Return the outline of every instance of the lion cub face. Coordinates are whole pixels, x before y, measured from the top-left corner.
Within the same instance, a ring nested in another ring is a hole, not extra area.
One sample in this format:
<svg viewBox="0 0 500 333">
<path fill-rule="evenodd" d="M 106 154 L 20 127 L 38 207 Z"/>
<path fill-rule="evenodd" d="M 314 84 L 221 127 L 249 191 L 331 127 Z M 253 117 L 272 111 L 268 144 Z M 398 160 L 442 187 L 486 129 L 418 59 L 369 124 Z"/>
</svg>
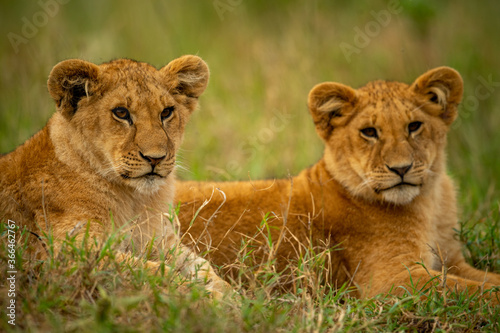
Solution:
<svg viewBox="0 0 500 333">
<path fill-rule="evenodd" d="M 376 200 L 401 205 L 410 203 L 432 182 L 432 178 L 440 169 L 444 168 L 444 159 L 441 155 L 446 142 L 446 134 L 450 125 L 456 117 L 458 104 L 462 98 L 463 86 L 461 77 L 455 70 L 445 67 L 440 67 L 426 73 L 420 77 L 411 85 L 395 82 L 376 81 L 356 90 L 341 84 L 328 82 L 315 86 L 309 94 L 309 108 L 315 122 L 317 131 L 326 144 L 325 161 L 333 177 L 345 186 L 351 194 L 371 201 Z"/>
<path fill-rule="evenodd" d="M 157 191 L 167 180 L 175 166 L 175 154 L 181 142 L 186 122 L 197 104 L 197 99 L 206 87 L 209 75 L 208 67 L 200 58 L 193 56 L 184 56 L 173 61 L 159 70 L 147 64 L 125 59 L 116 60 L 98 66 L 82 60 L 67 60 L 56 65 L 50 74 L 48 83 L 49 91 L 57 105 L 64 132 L 55 137 L 64 137 L 77 153 L 82 163 L 88 163 L 100 174 L 113 182 L 132 187 L 139 191 L 149 193 Z"/>
</svg>

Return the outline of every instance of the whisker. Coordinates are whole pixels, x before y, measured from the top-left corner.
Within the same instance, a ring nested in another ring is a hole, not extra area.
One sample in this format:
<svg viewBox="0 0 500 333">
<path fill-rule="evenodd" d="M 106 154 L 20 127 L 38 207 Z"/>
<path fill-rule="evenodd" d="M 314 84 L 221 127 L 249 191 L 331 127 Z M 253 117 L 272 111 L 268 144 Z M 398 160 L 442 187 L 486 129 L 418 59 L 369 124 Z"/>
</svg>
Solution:
<svg viewBox="0 0 500 333">
<path fill-rule="evenodd" d="M 360 184 L 355 187 L 353 191 L 355 195 L 357 195 L 361 193 L 365 188 L 369 188 L 371 184 L 375 182 L 376 181 L 370 178 L 365 178 Z"/>
<path fill-rule="evenodd" d="M 175 165 L 176 170 L 177 168 L 186 172 L 191 172 L 188 168 L 181 163 L 177 162 Z"/>
<path fill-rule="evenodd" d="M 189 168 L 184 165 L 184 161 L 182 161 L 182 156 L 178 154 L 176 154 L 176 158 L 175 169 L 178 170 L 182 173 L 186 173 L 190 175 L 194 174 L 193 173 Z"/>
</svg>

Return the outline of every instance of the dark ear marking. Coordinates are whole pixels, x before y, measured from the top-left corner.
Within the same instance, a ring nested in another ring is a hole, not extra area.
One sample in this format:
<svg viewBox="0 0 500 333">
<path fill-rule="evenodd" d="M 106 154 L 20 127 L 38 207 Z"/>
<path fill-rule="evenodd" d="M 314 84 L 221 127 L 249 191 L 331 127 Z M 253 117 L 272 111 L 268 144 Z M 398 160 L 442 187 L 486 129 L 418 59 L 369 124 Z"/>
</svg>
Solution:
<svg viewBox="0 0 500 333">
<path fill-rule="evenodd" d="M 179 83 L 172 92 L 175 94 L 181 94 L 186 96 L 190 98 L 197 98 L 198 96 L 192 93 L 191 92 L 189 88 L 190 88 L 190 84 L 189 83 L 180 81 Z"/>
<path fill-rule="evenodd" d="M 77 59 L 62 61 L 53 68 L 49 76 L 48 83 L 49 92 L 56 103 L 57 108 L 66 118 L 71 119 L 77 111 L 78 104 L 83 98 L 92 96 L 94 92 L 99 89 L 99 67 L 92 63 Z"/>
<path fill-rule="evenodd" d="M 80 85 L 75 85 L 70 88 L 70 92 L 71 96 L 70 104 L 73 110 L 73 115 L 76 111 L 78 102 L 85 96 L 89 96 L 88 95 L 85 88 L 85 84 L 78 84 Z"/>
<path fill-rule="evenodd" d="M 316 130 L 322 139 L 328 140 L 332 133 L 335 127 L 340 126 L 347 122 L 351 115 L 357 100 L 357 95 L 355 90 L 345 85 L 332 82 L 326 82 L 317 85 L 310 91 L 308 99 L 308 106 L 314 122 L 316 126 Z"/>
<path fill-rule="evenodd" d="M 435 103 L 439 103 L 439 99 L 436 93 L 431 92 L 427 93 L 431 96 L 430 99 L 431 102 Z"/>
<path fill-rule="evenodd" d="M 198 98 L 203 93 L 207 86 L 209 78 L 209 69 L 205 62 L 199 57 L 191 55 L 186 55 L 173 60 L 167 65 L 163 67 L 160 71 L 164 73 L 171 90 L 171 94 L 180 94 L 190 98 Z"/>
<path fill-rule="evenodd" d="M 425 101 L 440 107 L 434 109 L 439 111 L 428 110 L 433 114 L 440 117 L 448 126 L 457 118 L 457 107 L 462 98 L 463 92 L 463 82 L 459 73 L 454 69 L 447 67 L 438 67 L 427 72 L 417 78 L 411 87 L 415 93 L 421 96 Z"/>
</svg>

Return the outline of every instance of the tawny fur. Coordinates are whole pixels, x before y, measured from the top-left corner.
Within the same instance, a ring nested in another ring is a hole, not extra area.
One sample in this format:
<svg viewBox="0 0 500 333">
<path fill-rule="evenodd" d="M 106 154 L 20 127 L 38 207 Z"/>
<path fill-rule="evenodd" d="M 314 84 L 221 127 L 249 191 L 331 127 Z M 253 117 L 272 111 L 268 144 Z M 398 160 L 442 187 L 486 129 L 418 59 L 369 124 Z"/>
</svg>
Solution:
<svg viewBox="0 0 500 333">
<path fill-rule="evenodd" d="M 183 241 L 203 252 L 209 250 L 208 258 L 217 265 L 231 267 L 236 261 L 243 242 L 252 239 L 250 250 L 258 257 L 269 251 L 266 229 L 258 232 L 265 215 L 269 213 L 268 224 L 272 235 L 274 256 L 278 259 L 278 270 L 284 269 L 286 265 L 297 261 L 307 248 L 336 249 L 329 254 L 328 277 L 332 285 L 355 284 L 360 296 L 371 296 L 389 292 L 401 294 L 412 285 L 421 289 L 436 275 L 435 284 L 443 284 L 442 267 L 447 267 L 446 286 L 474 293 L 500 285 L 500 275 L 477 270 L 466 263 L 454 228 L 458 229 L 455 188 L 445 169 L 446 133 L 457 115 L 457 106 L 462 98 L 463 84 L 460 75 L 452 68 L 440 67 L 423 74 L 411 85 L 396 82 L 376 81 L 356 90 L 342 84 L 330 82 L 317 85 L 310 91 L 308 105 L 319 135 L 325 143 L 324 156 L 319 162 L 290 179 L 237 182 L 179 182 L 176 201 L 182 203 L 180 217 Z M 498 304 L 498 292 L 486 295 Z"/>
<path fill-rule="evenodd" d="M 170 221 L 164 213 L 170 213 L 175 185 L 174 171 L 176 153 L 182 140 L 185 125 L 197 105 L 198 98 L 206 88 L 209 76 L 208 66 L 197 56 L 184 56 L 174 60 L 159 70 L 147 64 L 126 59 L 120 59 L 99 65 L 76 59 L 63 61 L 54 67 L 48 79 L 48 89 L 57 106 L 57 111 L 42 130 L 14 151 L 0 158 L 0 221 L 13 220 L 22 228 L 42 237 L 41 241 L 35 237 L 31 238 L 35 246 L 42 243 L 44 236 L 51 233 L 56 241 L 56 250 L 68 234 L 81 240 L 88 225 L 90 238 L 102 241 L 113 229 L 128 232 L 131 236 L 116 257 L 145 265 L 154 270 L 159 267 L 158 256 L 160 250 L 165 253 L 178 244 L 178 238 Z M 182 273 L 191 278 L 196 274 L 208 283 L 207 287 L 219 296 L 229 287 L 216 275 L 208 263 L 183 246 L 178 260 Z M 143 253 L 152 242 L 154 253 L 146 262 L 130 256 L 132 243 L 137 254 Z"/>
</svg>

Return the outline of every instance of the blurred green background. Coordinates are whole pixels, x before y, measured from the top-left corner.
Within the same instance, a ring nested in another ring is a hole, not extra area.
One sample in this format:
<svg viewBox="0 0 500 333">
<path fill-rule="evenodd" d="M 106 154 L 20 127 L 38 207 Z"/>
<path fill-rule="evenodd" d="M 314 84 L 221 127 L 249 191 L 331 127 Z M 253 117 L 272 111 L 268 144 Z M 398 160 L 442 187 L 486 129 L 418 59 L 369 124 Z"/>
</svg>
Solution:
<svg viewBox="0 0 500 333">
<path fill-rule="evenodd" d="M 135 1 L 129 0 L 113 1 L 42 0 L 38 1 L 2 1 L 0 13 L 0 63 L 0 153 L 11 151 L 41 128 L 55 109 L 46 88 L 47 75 L 56 63 L 67 58 L 80 58 L 98 63 L 122 56 L 148 62 L 158 67 L 183 54 L 197 54 L 207 61 L 211 69 L 210 83 L 188 127 L 180 157 L 179 177 L 185 179 L 239 180 L 278 177 L 294 174 L 317 161 L 322 155 L 323 145 L 317 137 L 306 106 L 307 93 L 315 84 L 325 81 L 335 81 L 358 87 L 371 80 L 384 79 L 411 82 L 426 70 L 443 65 L 454 67 L 462 74 L 465 82 L 464 102 L 460 109 L 460 117 L 449 135 L 449 170 L 459 183 L 465 220 L 477 220 L 498 210 L 500 199 L 500 109 L 500 1 L 387 1 L 314 1 L 219 0 L 197 1 Z"/>
</svg>

